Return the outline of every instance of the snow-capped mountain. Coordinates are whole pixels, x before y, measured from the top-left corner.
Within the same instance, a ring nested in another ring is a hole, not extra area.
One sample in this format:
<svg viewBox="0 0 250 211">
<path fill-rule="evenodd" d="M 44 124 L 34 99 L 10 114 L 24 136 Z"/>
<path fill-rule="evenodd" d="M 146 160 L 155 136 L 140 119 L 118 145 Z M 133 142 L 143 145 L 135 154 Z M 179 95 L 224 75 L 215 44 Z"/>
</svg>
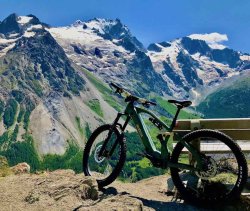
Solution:
<svg viewBox="0 0 250 211">
<path fill-rule="evenodd" d="M 12 14 L 9 16 L 1 22 L 0 23 L 0 57 L 4 56 L 7 52 L 13 48 L 14 48 L 15 44 L 19 39 L 32 37 L 46 26 L 48 26 L 45 24 L 40 22 L 39 19 L 32 15 L 24 16 L 17 16 L 16 14 Z"/>
<path fill-rule="evenodd" d="M 68 57 L 76 64 L 92 72 L 93 72 L 107 82 L 116 82 L 132 90 L 140 95 L 145 95 L 151 91 L 155 92 L 161 95 L 164 93 L 168 94 L 169 92 L 168 86 L 159 74 L 155 71 L 149 57 L 145 54 L 146 51 L 141 43 L 132 35 L 127 26 L 123 25 L 118 19 L 114 20 L 94 19 L 86 22 L 77 21 L 70 26 L 65 27 L 49 28 L 47 29 L 57 41 L 64 49 Z M 156 80 L 159 83 L 155 83 Z"/>
<path fill-rule="evenodd" d="M 222 43 L 228 40 L 227 36 L 219 33 L 201 34 L 194 34 L 168 42 L 152 43 L 146 50 L 141 43 L 132 35 L 127 26 L 123 25 L 120 20 L 94 19 L 86 22 L 78 21 L 67 27 L 49 28 L 48 30 L 52 35 L 64 49 L 69 58 L 75 63 L 95 73 L 106 82 L 114 81 L 124 86 L 134 90 L 137 94 L 146 95 L 151 91 L 164 95 L 172 96 L 176 98 L 189 98 L 195 101 L 201 100 L 223 81 L 236 75 L 241 74 L 243 70 L 249 69 L 249 56 L 230 49 Z M 139 84 L 143 81 L 144 85 Z"/>
<path fill-rule="evenodd" d="M 86 131 L 96 127 L 103 121 L 109 122 L 113 120 L 116 114 L 115 109 L 106 102 L 102 95 L 81 70 L 77 69 L 70 59 L 66 55 L 64 50 L 56 41 L 48 31 L 48 26 L 42 23 L 35 16 L 19 16 L 12 14 L 0 23 L 0 132 L 0 153 L 7 150 L 12 150 L 18 146 L 14 145 L 21 142 L 28 144 L 34 144 L 36 149 L 39 154 L 63 154 L 68 147 L 70 143 L 83 147 L 86 139 Z M 97 113 L 94 109 L 90 109 L 94 106 L 97 106 L 101 112 Z M 105 107 L 105 113 L 101 110 Z M 30 142 L 33 138 L 34 142 Z"/>
<path fill-rule="evenodd" d="M 50 27 L 46 24 L 40 22 L 39 19 L 32 15 L 26 16 L 17 16 L 13 14 L 0 23 L 0 56 L 4 55 L 15 46 L 16 42 L 22 38 L 29 38 L 34 36 L 40 31 L 45 30 L 51 34 L 64 50 L 68 58 L 75 64 L 93 72 L 103 80 L 107 82 L 114 81 L 128 88 L 141 95 L 146 95 L 152 91 L 162 95 L 168 95 L 177 98 L 190 98 L 194 100 L 201 99 L 223 81 L 236 75 L 240 74 L 249 68 L 250 56 L 230 49 L 221 42 L 228 41 L 227 36 L 219 33 L 201 34 L 194 34 L 168 42 L 166 41 L 149 45 L 147 49 L 131 33 L 128 27 L 122 23 L 119 19 L 114 20 L 100 19 L 96 18 L 88 21 L 77 21 L 70 26 L 60 27 Z"/>
<path fill-rule="evenodd" d="M 210 92 L 223 81 L 236 75 L 240 74 L 249 68 L 250 59 L 249 55 L 238 52 L 228 48 L 221 43 L 221 41 L 226 41 L 228 36 L 215 33 L 209 34 L 195 34 L 168 42 L 156 43 L 149 45 L 147 54 L 150 58 L 153 64 L 154 69 L 161 75 L 169 86 L 172 92 L 172 96 L 183 97 L 185 94 L 195 100 L 200 100 Z"/>
</svg>

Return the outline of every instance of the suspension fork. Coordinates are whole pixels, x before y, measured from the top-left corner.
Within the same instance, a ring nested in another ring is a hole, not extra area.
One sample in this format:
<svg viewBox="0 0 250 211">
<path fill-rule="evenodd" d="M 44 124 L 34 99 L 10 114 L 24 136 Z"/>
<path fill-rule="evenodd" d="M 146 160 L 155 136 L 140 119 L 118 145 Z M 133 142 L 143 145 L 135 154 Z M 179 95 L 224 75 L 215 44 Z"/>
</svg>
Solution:
<svg viewBox="0 0 250 211">
<path fill-rule="evenodd" d="M 127 114 L 122 113 L 118 113 L 116 118 L 113 123 L 109 131 L 107 138 L 105 139 L 103 144 L 100 150 L 99 155 L 100 157 L 103 156 L 103 155 L 104 152 L 108 142 L 111 137 L 112 134 L 115 128 L 115 127 L 119 126 L 122 132 L 121 135 L 120 135 L 116 138 L 115 142 L 112 147 L 108 155 L 108 157 L 112 156 L 113 153 L 119 141 L 119 138 L 123 138 L 124 137 L 124 133 L 123 133 L 125 130 L 127 125 L 131 118 L 130 116 L 127 116 L 127 118 L 123 126 L 119 123 L 118 122 L 121 116 L 125 115 Z M 105 156 L 105 153 L 104 155 Z"/>
</svg>

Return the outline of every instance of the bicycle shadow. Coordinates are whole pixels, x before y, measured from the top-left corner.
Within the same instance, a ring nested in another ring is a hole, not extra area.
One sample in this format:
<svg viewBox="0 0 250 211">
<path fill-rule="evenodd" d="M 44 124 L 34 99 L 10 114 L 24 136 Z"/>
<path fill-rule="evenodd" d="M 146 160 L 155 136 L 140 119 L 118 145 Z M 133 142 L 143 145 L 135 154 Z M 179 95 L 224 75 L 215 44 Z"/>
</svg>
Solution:
<svg viewBox="0 0 250 211">
<path fill-rule="evenodd" d="M 212 210 L 210 209 L 206 209 L 198 207 L 181 202 L 181 200 L 174 198 L 170 201 L 160 201 L 147 199 L 145 198 L 132 195 L 129 193 L 125 191 L 121 192 L 118 192 L 116 188 L 112 187 L 107 187 L 109 188 L 105 188 L 101 189 L 102 193 L 107 196 L 110 195 L 127 195 L 132 198 L 138 199 L 138 200 L 142 201 L 143 205 L 147 207 L 151 208 L 158 211 L 166 211 L 170 210 L 181 211 L 205 211 Z M 166 193 L 166 197 L 168 196 Z"/>
</svg>

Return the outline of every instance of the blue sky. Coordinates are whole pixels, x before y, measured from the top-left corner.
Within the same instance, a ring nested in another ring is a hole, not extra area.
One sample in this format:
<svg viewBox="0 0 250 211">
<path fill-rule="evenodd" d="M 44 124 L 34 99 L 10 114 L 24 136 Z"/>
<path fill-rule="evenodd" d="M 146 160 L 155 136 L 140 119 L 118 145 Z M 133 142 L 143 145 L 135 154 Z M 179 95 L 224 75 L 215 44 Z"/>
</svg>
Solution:
<svg viewBox="0 0 250 211">
<path fill-rule="evenodd" d="M 70 0 L 62 0 L 58 1 L 54 0 L 0 0 L 0 20 L 2 20 L 11 13 L 15 12 L 20 15 L 34 14 L 42 21 L 54 26 L 68 25 L 72 23 L 77 19 L 86 20 L 96 17 L 113 19 L 118 18 L 131 29 L 132 33 L 146 46 L 153 42 L 168 41 L 180 37 L 195 33 L 205 33 L 218 32 L 223 34 L 227 34 L 229 40 L 224 44 L 234 49 L 250 53 L 250 0 L 244 0 L 239 1 L 233 0 L 125 0 Z"/>
</svg>

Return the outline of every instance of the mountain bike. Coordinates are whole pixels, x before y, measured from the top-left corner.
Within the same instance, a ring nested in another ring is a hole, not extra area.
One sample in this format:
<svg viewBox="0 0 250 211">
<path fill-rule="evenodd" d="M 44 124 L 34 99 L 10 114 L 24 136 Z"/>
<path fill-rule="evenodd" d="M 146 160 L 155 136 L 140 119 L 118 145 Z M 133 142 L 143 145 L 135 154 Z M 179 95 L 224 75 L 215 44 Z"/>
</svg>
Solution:
<svg viewBox="0 0 250 211">
<path fill-rule="evenodd" d="M 86 176 L 94 176 L 97 180 L 99 187 L 107 186 L 115 180 L 121 172 L 126 159 L 126 141 L 124 132 L 130 121 L 132 121 L 145 149 L 142 155 L 149 159 L 154 167 L 165 169 L 169 168 L 173 182 L 180 194 L 184 200 L 196 203 L 205 203 L 218 202 L 235 199 L 239 197 L 247 180 L 248 169 L 246 160 L 239 146 L 228 136 L 216 130 L 204 129 L 195 130 L 185 135 L 175 134 L 174 139 L 176 143 L 172 152 L 170 151 L 169 143 L 177 123 L 177 117 L 182 109 L 191 105 L 192 101 L 187 101 L 167 100 L 176 106 L 176 113 L 172 120 L 172 124 L 168 125 L 147 108 L 151 106 L 156 106 L 156 103 L 133 95 L 124 89 L 111 82 L 110 86 L 115 88 L 117 93 L 124 97 L 127 105 L 123 113 L 118 113 L 116 118 L 112 124 L 106 124 L 99 127 L 93 132 L 86 144 L 83 156 L 83 171 Z M 160 143 L 160 150 L 157 150 L 144 121 L 142 114 L 150 115 L 149 119 L 160 131 L 157 137 Z M 123 124 L 118 122 L 123 115 L 125 119 Z"/>
</svg>

